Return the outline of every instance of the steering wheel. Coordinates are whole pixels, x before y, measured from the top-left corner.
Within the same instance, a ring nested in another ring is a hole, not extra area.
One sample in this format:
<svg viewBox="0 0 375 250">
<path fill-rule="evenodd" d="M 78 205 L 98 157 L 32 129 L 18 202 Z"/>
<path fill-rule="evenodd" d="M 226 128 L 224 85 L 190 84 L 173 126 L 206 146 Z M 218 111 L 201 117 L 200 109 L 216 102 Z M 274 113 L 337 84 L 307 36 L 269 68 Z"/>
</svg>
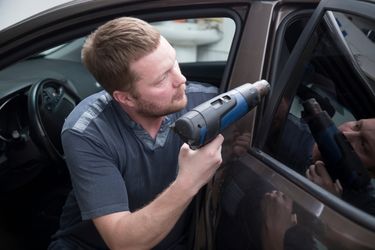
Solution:
<svg viewBox="0 0 375 250">
<path fill-rule="evenodd" d="M 60 135 L 65 119 L 74 108 L 80 101 L 81 99 L 75 91 L 70 87 L 66 81 L 54 79 L 44 79 L 34 83 L 31 87 L 28 94 L 28 112 L 30 123 L 30 136 L 40 148 L 42 150 L 46 153 L 49 158 L 59 165 L 64 164 L 64 155 Z"/>
</svg>

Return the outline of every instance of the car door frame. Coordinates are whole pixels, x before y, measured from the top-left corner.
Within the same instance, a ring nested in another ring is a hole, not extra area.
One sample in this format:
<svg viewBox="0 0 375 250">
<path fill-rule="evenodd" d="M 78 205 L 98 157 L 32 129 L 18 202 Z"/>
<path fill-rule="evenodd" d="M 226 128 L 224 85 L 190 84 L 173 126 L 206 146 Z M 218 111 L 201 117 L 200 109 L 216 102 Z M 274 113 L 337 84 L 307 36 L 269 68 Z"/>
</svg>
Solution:
<svg viewBox="0 0 375 250">
<path fill-rule="evenodd" d="M 276 187 L 287 186 L 287 189 L 295 190 L 287 194 L 301 201 L 308 200 L 312 201 L 311 211 L 322 218 L 329 222 L 335 221 L 335 219 L 330 220 L 328 215 L 342 218 L 347 223 L 353 227 L 355 232 L 370 237 L 375 231 L 375 217 L 364 212 L 329 194 L 324 190 L 313 184 L 304 177 L 289 168 L 266 153 L 261 151 L 269 134 L 272 120 L 282 97 L 287 91 L 289 95 L 293 96 L 296 92 L 299 83 L 289 81 L 291 75 L 297 74 L 301 74 L 299 69 L 301 60 L 305 49 L 315 29 L 323 17 L 324 13 L 330 10 L 335 11 L 339 11 L 361 16 L 375 20 L 373 13 L 375 13 L 375 3 L 361 2 L 350 0 L 322 0 L 314 11 L 296 44 L 280 75 L 272 84 L 272 91 L 265 103 L 265 108 L 256 123 L 256 127 L 253 133 L 254 137 L 253 146 L 248 155 L 240 159 L 241 164 L 259 173 L 262 177 L 276 184 Z M 316 212 L 313 208 L 317 208 Z"/>
<path fill-rule="evenodd" d="M 303 66 L 301 62 L 305 48 L 319 22 L 327 10 L 341 11 L 366 17 L 373 20 L 373 17 L 371 11 L 374 5 L 366 2 L 360 2 L 353 0 L 322 0 L 314 11 L 310 19 L 299 38 L 294 48 L 281 73 L 271 84 L 272 90 L 268 98 L 266 107 L 262 113 L 262 117 L 261 121 L 258 121 L 256 126 L 257 128 L 255 133 L 258 135 L 254 140 L 254 145 L 260 148 L 264 146 L 271 126 L 271 122 L 279 104 L 281 98 L 286 91 L 288 91 L 288 95 L 295 95 L 298 85 L 299 84 L 290 82 L 291 77 L 289 76 L 299 74 L 293 79 L 299 79 L 298 75 L 302 74 L 301 66 L 302 68 Z M 374 99 L 373 103 L 375 107 Z"/>
<path fill-rule="evenodd" d="M 333 195 L 324 189 L 314 184 L 306 178 L 274 158 L 262 150 L 269 135 L 271 125 L 282 96 L 288 91 L 288 95 L 293 96 L 296 92 L 298 83 L 289 81 L 291 75 L 296 73 L 295 71 L 297 66 L 301 61 L 305 49 L 315 29 L 323 17 L 324 13 L 329 10 L 345 12 L 373 19 L 372 13 L 374 13 L 375 5 L 367 2 L 359 2 L 351 0 L 322 0 L 314 11 L 297 42 L 283 69 L 279 77 L 274 77 L 275 81 L 271 83 L 271 94 L 263 101 L 264 108 L 258 108 L 255 120 L 255 127 L 252 133 L 254 138 L 252 143 L 252 147 L 246 155 L 237 159 L 239 160 L 228 168 L 230 168 L 237 164 L 247 171 L 256 173 L 258 177 L 274 187 L 277 190 L 281 190 L 284 194 L 288 196 L 317 218 L 321 223 L 337 230 L 339 238 L 348 239 L 349 235 L 356 235 L 348 241 L 354 245 L 344 247 L 356 247 L 373 248 L 374 244 L 375 221 L 374 217 L 354 207 L 348 203 Z"/>
</svg>

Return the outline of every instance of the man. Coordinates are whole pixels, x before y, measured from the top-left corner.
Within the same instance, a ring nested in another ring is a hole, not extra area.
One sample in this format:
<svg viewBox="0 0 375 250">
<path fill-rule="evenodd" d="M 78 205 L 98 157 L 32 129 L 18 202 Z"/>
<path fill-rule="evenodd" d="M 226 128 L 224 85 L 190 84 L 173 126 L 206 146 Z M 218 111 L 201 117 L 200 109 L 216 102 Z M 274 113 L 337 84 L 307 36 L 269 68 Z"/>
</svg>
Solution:
<svg viewBox="0 0 375 250">
<path fill-rule="evenodd" d="M 304 249 L 311 248 L 315 249 L 316 247 L 312 237 L 310 237 L 308 232 L 301 227 L 298 228 L 296 214 L 292 212 L 293 201 L 280 191 L 276 190 L 265 194 L 261 201 L 262 219 L 262 227 L 261 227 L 263 250 L 278 249 L 299 249 L 302 245 Z M 338 180 L 334 182 L 329 175 L 316 144 L 313 144 L 312 157 L 316 162 L 306 170 L 307 178 L 338 197 L 342 197 L 349 202 L 367 212 L 375 216 L 375 197 L 374 186 L 370 186 L 365 192 L 353 192 L 348 191 L 344 195 L 342 186 Z M 339 126 L 339 130 L 343 133 L 367 169 L 373 181 L 375 176 L 375 119 L 363 119 L 363 120 L 347 122 Z M 303 244 L 296 244 L 296 242 L 303 242 Z M 291 241 L 288 237 L 293 236 Z"/>
<path fill-rule="evenodd" d="M 67 118 L 62 131 L 62 141 L 66 158 L 72 181 L 73 190 L 69 196 L 63 210 L 60 223 L 60 229 L 55 235 L 49 249 L 151 249 L 186 249 L 186 240 L 191 214 L 188 206 L 195 195 L 211 178 L 221 163 L 221 146 L 224 138 L 219 134 L 212 142 L 194 152 L 186 144 L 182 145 L 180 138 L 170 130 L 170 126 L 177 118 L 195 106 L 217 94 L 217 89 L 193 83 L 185 85 L 186 80 L 180 71 L 175 51 L 156 29 L 144 21 L 135 18 L 125 17 L 110 21 L 97 29 L 85 42 L 82 52 L 83 62 L 105 90 L 87 98 L 80 103 Z"/>
<path fill-rule="evenodd" d="M 338 180 L 334 180 L 330 177 L 326 168 L 324 162 L 320 161 L 321 158 L 320 153 L 316 145 L 314 145 L 313 154 L 313 158 L 316 162 L 307 169 L 306 174 L 307 178 L 324 188 L 335 195 L 344 199 L 356 206 L 371 214 L 375 215 L 375 187 L 374 183 L 375 173 L 375 118 L 371 119 L 364 119 L 357 121 L 352 121 L 342 124 L 339 128 L 350 143 L 369 173 L 372 184 L 365 191 L 360 193 L 354 192 L 348 192 L 351 190 L 344 190 Z M 343 191 L 347 191 L 344 195 Z"/>
</svg>

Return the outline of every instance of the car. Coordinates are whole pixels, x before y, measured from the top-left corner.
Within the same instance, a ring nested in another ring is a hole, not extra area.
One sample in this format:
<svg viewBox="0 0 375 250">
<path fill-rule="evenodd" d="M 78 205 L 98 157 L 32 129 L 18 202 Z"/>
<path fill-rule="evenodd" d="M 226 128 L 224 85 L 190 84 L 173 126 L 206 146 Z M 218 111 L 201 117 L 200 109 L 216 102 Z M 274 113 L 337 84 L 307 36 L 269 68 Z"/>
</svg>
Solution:
<svg viewBox="0 0 375 250">
<path fill-rule="evenodd" d="M 370 0 L 272 0 L 266 1 L 244 0 L 127 0 L 105 1 L 86 0 L 68 2 L 0 30 L 0 249 L 46 249 L 53 233 L 57 231 L 61 210 L 71 186 L 60 140 L 60 132 L 66 116 L 84 98 L 102 89 L 81 62 L 80 51 L 86 36 L 106 21 L 123 16 L 134 16 L 150 22 L 158 28 L 176 48 L 181 69 L 187 79 L 214 84 L 223 93 L 246 83 L 253 83 L 262 79 L 269 81 L 271 91 L 257 107 L 224 131 L 223 164 L 211 182 L 201 190 L 195 202 L 196 210 L 194 225 L 194 249 L 266 249 L 270 247 L 304 249 L 375 249 L 375 217 L 374 192 L 356 192 L 349 198 L 340 198 L 308 179 L 305 174 L 308 160 L 305 156 L 316 141 L 306 119 L 306 101 L 314 98 L 332 122 L 334 128 L 344 122 L 375 117 L 375 2 Z M 248 136 L 247 149 L 241 156 L 230 153 L 239 134 Z"/>
</svg>

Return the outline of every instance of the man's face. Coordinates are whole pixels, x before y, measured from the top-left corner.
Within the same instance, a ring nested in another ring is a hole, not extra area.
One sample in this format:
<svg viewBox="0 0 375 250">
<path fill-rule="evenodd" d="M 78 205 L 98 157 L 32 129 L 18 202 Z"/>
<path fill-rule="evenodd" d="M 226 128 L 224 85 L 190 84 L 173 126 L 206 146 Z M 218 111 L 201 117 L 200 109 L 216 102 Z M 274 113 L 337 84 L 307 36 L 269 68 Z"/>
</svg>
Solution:
<svg viewBox="0 0 375 250">
<path fill-rule="evenodd" d="M 338 127 L 340 131 L 342 131 L 345 136 L 351 144 L 353 148 L 360 158 L 365 166 L 369 169 L 372 174 L 375 174 L 375 118 L 371 119 L 364 119 L 357 121 L 347 122 Z"/>
<path fill-rule="evenodd" d="M 133 97 L 136 104 L 135 106 L 138 113 L 144 116 L 151 117 L 158 117 L 179 111 L 187 105 L 187 98 L 185 94 L 185 88 L 186 78 L 182 75 L 177 61 L 176 60 L 176 53 L 172 46 L 162 36 L 159 45 L 156 50 L 135 62 L 131 65 L 131 69 L 138 77 L 134 85 Z"/>
<path fill-rule="evenodd" d="M 345 136 L 352 146 L 354 150 L 358 155 L 362 162 L 369 171 L 371 176 L 375 177 L 375 118 L 371 119 L 364 119 L 357 121 L 352 121 L 344 123 L 337 128 L 345 135 Z M 316 143 L 313 148 L 313 158 L 315 161 L 321 159 L 321 156 L 318 148 Z"/>
</svg>

